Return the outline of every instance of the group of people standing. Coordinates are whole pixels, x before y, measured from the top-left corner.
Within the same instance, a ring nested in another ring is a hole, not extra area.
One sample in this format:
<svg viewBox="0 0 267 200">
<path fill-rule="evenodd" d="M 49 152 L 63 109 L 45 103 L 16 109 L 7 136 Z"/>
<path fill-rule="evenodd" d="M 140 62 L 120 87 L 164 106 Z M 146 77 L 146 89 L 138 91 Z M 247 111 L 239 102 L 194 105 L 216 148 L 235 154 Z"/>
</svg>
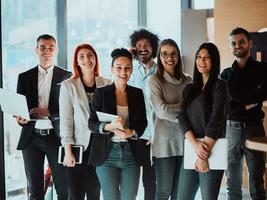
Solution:
<svg viewBox="0 0 267 200">
<path fill-rule="evenodd" d="M 19 75 L 17 92 L 26 96 L 29 110 L 35 121 L 28 121 L 18 116 L 17 121 L 23 127 L 18 147 L 22 151 L 31 200 L 44 200 L 43 173 L 44 157 L 47 156 L 59 200 L 68 199 L 78 200 L 83 198 L 98 200 L 102 191 L 104 200 L 135 200 L 137 195 L 141 167 L 145 200 L 193 200 L 199 187 L 203 200 L 216 200 L 218 196 L 224 170 L 210 170 L 208 159 L 217 138 L 228 137 L 229 153 L 228 168 L 226 172 L 228 195 L 231 200 L 242 199 L 242 168 L 243 154 L 245 155 L 249 171 L 250 193 L 253 200 L 264 200 L 265 196 L 263 177 L 265 160 L 263 153 L 247 149 L 244 144 L 246 138 L 265 135 L 262 121 L 264 114 L 261 110 L 262 102 L 267 99 L 267 86 L 265 78 L 267 65 L 253 60 L 250 55 L 251 42 L 248 32 L 242 28 L 235 28 L 229 36 L 232 51 L 236 59 L 232 67 L 225 69 L 220 77 L 220 56 L 217 47 L 212 43 L 204 43 L 200 45 L 195 54 L 193 78 L 184 73 L 180 49 L 173 39 L 165 39 L 160 42 L 158 36 L 145 29 L 134 31 L 130 36 L 130 50 L 123 48 L 114 49 L 111 53 L 111 65 L 112 81 L 99 75 L 99 61 L 95 49 L 89 44 L 81 44 L 76 47 L 73 58 L 73 74 L 55 66 L 53 60 L 57 51 L 56 39 L 50 35 L 41 35 L 37 40 L 36 52 L 40 61 L 39 65 Z M 198 157 L 195 163 L 195 169 L 183 169 L 183 154 L 184 137 L 188 140 Z M 77 165 L 71 145 L 83 145 L 83 162 Z M 113 121 L 105 122 L 99 120 L 97 111 L 120 116 Z M 63 165 L 57 163 L 57 152 L 60 143 L 66 148 Z"/>
</svg>

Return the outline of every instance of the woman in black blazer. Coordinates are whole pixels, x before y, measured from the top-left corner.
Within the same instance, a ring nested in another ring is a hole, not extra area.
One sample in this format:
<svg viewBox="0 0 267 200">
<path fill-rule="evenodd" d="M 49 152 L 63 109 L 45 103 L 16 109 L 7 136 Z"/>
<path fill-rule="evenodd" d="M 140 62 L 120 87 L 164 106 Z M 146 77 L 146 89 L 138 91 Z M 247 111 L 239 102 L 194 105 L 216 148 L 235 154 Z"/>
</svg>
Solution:
<svg viewBox="0 0 267 200">
<path fill-rule="evenodd" d="M 126 85 L 132 73 L 132 54 L 127 50 L 122 48 L 120 49 L 116 49 L 111 53 L 112 61 L 111 71 L 114 76 L 114 83 L 108 86 L 96 89 L 93 98 L 89 123 L 89 129 L 95 134 L 92 143 L 92 147 L 89 158 L 89 164 L 97 165 L 96 169 L 100 182 L 103 194 L 104 200 L 118 200 L 135 200 L 138 190 L 139 175 L 140 171 L 138 164 L 139 161 L 137 151 L 136 141 L 143 133 L 147 125 L 145 107 L 143 94 L 141 90 L 137 88 Z M 106 112 L 104 113 L 114 114 L 120 116 L 115 120 L 108 123 L 100 122 L 97 116 L 96 111 Z"/>
</svg>

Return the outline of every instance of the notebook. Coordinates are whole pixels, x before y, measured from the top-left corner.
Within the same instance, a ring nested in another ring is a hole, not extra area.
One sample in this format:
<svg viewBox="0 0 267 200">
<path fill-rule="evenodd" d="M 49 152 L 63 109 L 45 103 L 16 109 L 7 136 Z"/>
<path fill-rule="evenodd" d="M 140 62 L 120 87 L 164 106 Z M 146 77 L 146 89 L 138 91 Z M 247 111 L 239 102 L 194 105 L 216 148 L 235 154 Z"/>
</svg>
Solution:
<svg viewBox="0 0 267 200">
<path fill-rule="evenodd" d="M 211 154 L 208 160 L 209 164 L 209 168 L 213 170 L 223 170 L 227 169 L 228 159 L 227 139 L 225 138 L 219 138 L 214 145 L 211 151 Z M 186 139 L 185 138 L 184 149 L 184 168 L 187 169 L 195 169 L 194 165 L 197 158 L 197 156 L 192 146 L 188 140 Z"/>
<path fill-rule="evenodd" d="M 72 153 L 74 154 L 76 162 L 76 164 L 80 164 L 82 163 L 83 147 L 82 145 L 72 145 Z M 58 157 L 58 162 L 59 164 L 63 164 L 65 153 L 65 148 L 64 146 L 60 146 L 59 148 Z"/>
</svg>

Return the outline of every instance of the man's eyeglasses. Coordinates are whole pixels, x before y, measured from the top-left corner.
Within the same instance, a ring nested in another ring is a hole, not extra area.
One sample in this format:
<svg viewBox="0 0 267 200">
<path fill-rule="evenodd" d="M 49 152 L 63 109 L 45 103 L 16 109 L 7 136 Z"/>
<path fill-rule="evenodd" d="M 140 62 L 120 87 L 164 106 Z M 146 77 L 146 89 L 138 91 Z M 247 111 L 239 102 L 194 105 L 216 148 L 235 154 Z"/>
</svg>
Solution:
<svg viewBox="0 0 267 200">
<path fill-rule="evenodd" d="M 178 52 L 176 51 L 170 53 L 170 54 L 165 51 L 164 51 L 160 53 L 160 55 L 163 59 L 167 59 L 169 56 L 173 59 L 178 57 Z"/>
</svg>

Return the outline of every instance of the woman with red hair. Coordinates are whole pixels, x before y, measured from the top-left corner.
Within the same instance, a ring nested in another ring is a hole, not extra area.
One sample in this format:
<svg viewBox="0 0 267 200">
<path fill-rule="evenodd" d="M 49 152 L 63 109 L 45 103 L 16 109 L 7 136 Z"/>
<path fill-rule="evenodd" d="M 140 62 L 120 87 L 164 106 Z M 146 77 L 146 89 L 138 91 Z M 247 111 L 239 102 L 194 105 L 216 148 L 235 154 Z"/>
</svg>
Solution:
<svg viewBox="0 0 267 200">
<path fill-rule="evenodd" d="M 93 47 L 88 44 L 82 44 L 77 46 L 74 52 L 73 65 L 73 76 L 61 84 L 59 103 L 60 113 L 60 130 L 61 142 L 65 149 L 65 155 L 63 164 L 65 165 L 67 169 L 68 183 L 71 200 L 77 200 L 84 199 L 86 194 L 87 199 L 98 200 L 100 195 L 100 185 L 95 171 L 95 167 L 86 165 L 89 155 L 91 133 L 88 127 L 88 122 L 90 114 L 90 106 L 92 97 L 95 89 L 101 87 L 110 83 L 110 80 L 99 76 L 99 65 L 97 55 Z M 75 156 L 72 151 L 72 145 L 82 145 L 84 150 L 83 155 L 82 164 L 76 164 Z"/>
</svg>

